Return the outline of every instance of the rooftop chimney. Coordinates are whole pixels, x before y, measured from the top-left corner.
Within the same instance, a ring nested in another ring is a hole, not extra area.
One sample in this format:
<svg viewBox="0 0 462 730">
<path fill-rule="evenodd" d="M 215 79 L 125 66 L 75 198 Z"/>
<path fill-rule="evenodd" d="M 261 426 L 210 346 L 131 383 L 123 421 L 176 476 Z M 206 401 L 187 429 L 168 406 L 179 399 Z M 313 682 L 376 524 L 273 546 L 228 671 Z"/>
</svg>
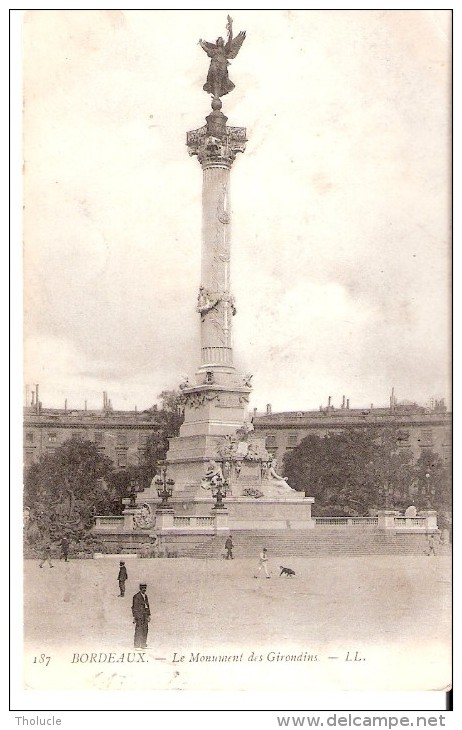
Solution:
<svg viewBox="0 0 462 730">
<path fill-rule="evenodd" d="M 346 402 L 346 405 L 347 411 L 350 407 L 350 399 L 348 398 Z"/>
<path fill-rule="evenodd" d="M 271 415 L 272 414 L 272 410 L 271 403 L 268 403 L 266 406 L 266 413 L 267 415 Z"/>
<path fill-rule="evenodd" d="M 36 413 L 39 414 L 40 414 L 40 405 L 41 405 L 39 401 L 39 384 L 36 384 Z"/>
</svg>

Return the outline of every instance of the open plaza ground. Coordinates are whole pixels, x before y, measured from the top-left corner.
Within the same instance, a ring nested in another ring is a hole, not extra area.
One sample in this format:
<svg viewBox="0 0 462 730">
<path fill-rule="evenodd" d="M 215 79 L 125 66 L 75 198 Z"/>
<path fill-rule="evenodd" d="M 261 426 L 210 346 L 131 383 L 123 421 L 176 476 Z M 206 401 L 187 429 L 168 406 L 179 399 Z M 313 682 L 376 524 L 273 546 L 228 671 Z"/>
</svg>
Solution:
<svg viewBox="0 0 462 730">
<path fill-rule="evenodd" d="M 451 683 L 451 558 L 438 556 L 396 556 L 284 558 L 270 555 L 271 578 L 254 577 L 259 557 L 229 560 L 163 559 L 126 559 L 128 574 L 125 598 L 118 597 L 117 576 L 120 556 L 89 560 L 53 561 L 54 567 L 39 567 L 38 561 L 26 560 L 24 569 L 25 687 L 31 689 L 87 689 L 295 690 L 394 690 L 443 689 Z M 132 597 L 141 582 L 146 582 L 152 615 L 146 651 L 133 650 Z M 296 573 L 295 578 L 279 577 L 279 565 L 289 565 Z"/>
</svg>

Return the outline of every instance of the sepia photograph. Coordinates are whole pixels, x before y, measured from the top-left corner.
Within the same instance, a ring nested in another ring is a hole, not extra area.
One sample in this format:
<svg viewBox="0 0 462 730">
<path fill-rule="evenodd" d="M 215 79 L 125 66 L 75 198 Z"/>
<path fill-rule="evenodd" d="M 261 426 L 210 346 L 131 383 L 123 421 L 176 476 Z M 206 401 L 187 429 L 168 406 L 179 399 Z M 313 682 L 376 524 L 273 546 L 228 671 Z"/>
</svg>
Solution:
<svg viewBox="0 0 462 730">
<path fill-rule="evenodd" d="M 452 686 L 451 92 L 451 10 L 57 10 L 26 10 L 21 15 L 23 211 L 23 500 L 23 689 L 26 693 L 79 691 L 240 692 L 448 692 Z"/>
</svg>

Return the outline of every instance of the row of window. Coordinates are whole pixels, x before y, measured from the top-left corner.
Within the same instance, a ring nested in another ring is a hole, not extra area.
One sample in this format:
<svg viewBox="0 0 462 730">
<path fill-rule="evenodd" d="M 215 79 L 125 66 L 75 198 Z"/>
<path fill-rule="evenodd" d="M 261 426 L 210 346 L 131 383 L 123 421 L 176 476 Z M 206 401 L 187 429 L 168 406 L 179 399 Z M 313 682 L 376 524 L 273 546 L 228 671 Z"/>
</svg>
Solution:
<svg viewBox="0 0 462 730">
<path fill-rule="evenodd" d="M 117 452 L 116 460 L 116 464 L 119 469 L 123 469 L 127 468 L 129 462 L 126 450 L 121 452 Z M 25 452 L 25 461 L 28 466 L 33 463 L 36 456 L 31 448 L 30 450 L 26 449 Z M 145 455 L 146 451 L 138 451 L 138 462 L 140 466 L 144 463 Z M 55 447 L 47 447 L 47 453 L 52 454 L 55 452 Z"/>
<path fill-rule="evenodd" d="M 113 434 L 109 434 L 111 438 L 115 438 L 115 446 L 128 446 L 128 434 L 121 432 L 113 436 Z M 93 440 L 95 444 L 102 444 L 104 441 L 105 432 L 101 431 L 95 431 L 93 434 Z M 57 432 L 51 431 L 47 433 L 45 438 L 48 443 L 58 443 L 58 436 Z M 138 433 L 138 443 L 142 445 L 146 445 L 148 439 L 151 434 L 147 433 Z M 30 444 L 34 443 L 34 431 L 27 431 L 25 435 L 26 444 Z M 83 439 L 88 438 L 88 434 L 84 432 L 74 432 L 71 437 Z"/>
<path fill-rule="evenodd" d="M 418 441 L 421 445 L 433 445 L 434 441 L 434 435 L 432 429 L 421 429 Z M 296 433 L 294 434 L 288 434 L 287 442 L 289 446 L 297 445 L 300 435 Z M 266 442 L 267 446 L 277 446 L 277 434 L 268 434 L 266 437 Z M 406 430 L 399 438 L 400 443 L 404 444 L 410 441 L 410 432 Z M 452 434 L 450 430 L 446 430 L 444 434 L 444 444 L 449 445 L 452 441 Z M 303 438 L 304 434 L 300 437 Z"/>
<path fill-rule="evenodd" d="M 445 432 L 441 455 L 445 465 L 449 465 L 452 460 L 452 433 L 450 430 Z M 433 433 L 431 429 L 422 429 L 418 441 L 419 446 L 423 448 L 434 447 Z M 266 437 L 266 447 L 278 447 L 277 434 L 268 434 Z M 406 432 L 399 440 L 400 447 L 411 447 L 409 432 Z M 288 448 L 295 446 L 298 442 L 299 434 L 289 434 L 287 444 Z"/>
</svg>

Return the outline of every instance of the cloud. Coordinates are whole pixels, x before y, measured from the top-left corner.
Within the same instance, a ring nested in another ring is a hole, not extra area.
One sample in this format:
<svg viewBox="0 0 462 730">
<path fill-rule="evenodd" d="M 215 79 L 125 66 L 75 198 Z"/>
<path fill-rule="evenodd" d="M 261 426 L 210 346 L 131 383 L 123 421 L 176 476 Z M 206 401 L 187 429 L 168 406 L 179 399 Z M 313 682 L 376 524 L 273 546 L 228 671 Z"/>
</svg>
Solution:
<svg viewBox="0 0 462 730">
<path fill-rule="evenodd" d="M 239 311 L 233 323 L 236 363 L 255 374 L 253 401 L 258 406 L 270 401 L 282 408 L 318 407 L 321 397 L 349 394 L 354 401 L 386 403 L 392 384 L 407 398 L 424 401 L 430 395 L 448 395 L 449 246 L 448 145 L 448 14 L 421 11 L 410 16 L 404 11 L 266 11 L 264 25 L 258 11 L 245 11 L 242 22 L 247 31 L 246 43 L 229 70 L 237 88 L 223 100 L 229 124 L 248 126 L 246 155 L 238 155 L 231 174 L 232 236 L 232 287 Z M 62 404 L 66 392 L 100 401 L 99 391 L 111 390 L 115 402 L 151 405 L 157 393 L 195 371 L 200 359 L 199 322 L 195 307 L 200 277 L 201 235 L 201 171 L 196 159 L 187 159 L 185 131 L 203 126 L 210 100 L 201 89 L 209 60 L 196 44 L 199 37 L 215 37 L 223 19 L 221 11 L 112 11 L 28 12 L 25 27 L 25 297 L 26 381 L 40 382 L 48 404 Z"/>
</svg>

